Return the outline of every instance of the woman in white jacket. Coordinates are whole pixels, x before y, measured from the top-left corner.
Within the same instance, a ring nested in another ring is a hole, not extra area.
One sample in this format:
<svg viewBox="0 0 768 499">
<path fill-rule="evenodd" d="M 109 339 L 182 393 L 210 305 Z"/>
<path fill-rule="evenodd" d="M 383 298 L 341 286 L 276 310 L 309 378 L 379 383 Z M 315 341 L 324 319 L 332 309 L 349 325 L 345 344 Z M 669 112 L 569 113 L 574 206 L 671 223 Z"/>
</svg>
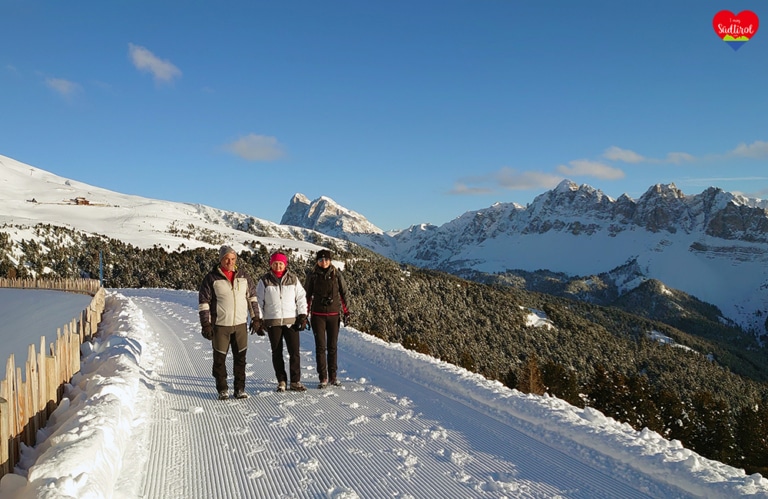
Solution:
<svg viewBox="0 0 768 499">
<path fill-rule="evenodd" d="M 297 277 L 288 270 L 288 258 L 283 252 L 276 252 L 270 258 L 270 270 L 260 278 L 256 290 L 257 301 L 264 328 L 269 337 L 272 354 L 272 362 L 278 384 L 277 391 L 282 392 L 286 390 L 288 380 L 283 355 L 283 340 L 285 340 L 289 356 L 290 390 L 297 391 L 306 391 L 300 380 L 301 373 L 300 360 L 300 331 L 305 329 L 307 322 L 307 304 L 305 291 Z"/>
</svg>

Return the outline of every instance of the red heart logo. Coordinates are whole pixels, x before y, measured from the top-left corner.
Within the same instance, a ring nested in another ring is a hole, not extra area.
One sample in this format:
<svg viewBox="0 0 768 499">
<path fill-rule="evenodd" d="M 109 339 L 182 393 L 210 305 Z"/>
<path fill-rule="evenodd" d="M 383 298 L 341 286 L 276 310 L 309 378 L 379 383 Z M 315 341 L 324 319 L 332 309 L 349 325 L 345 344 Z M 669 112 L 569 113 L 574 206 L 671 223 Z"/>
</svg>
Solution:
<svg viewBox="0 0 768 499">
<path fill-rule="evenodd" d="M 716 33 L 723 41 L 730 42 L 745 42 L 750 40 L 758 30 L 759 24 L 758 16 L 754 12 L 747 10 L 742 11 L 737 15 L 727 10 L 723 10 L 715 14 L 712 23 Z"/>
</svg>

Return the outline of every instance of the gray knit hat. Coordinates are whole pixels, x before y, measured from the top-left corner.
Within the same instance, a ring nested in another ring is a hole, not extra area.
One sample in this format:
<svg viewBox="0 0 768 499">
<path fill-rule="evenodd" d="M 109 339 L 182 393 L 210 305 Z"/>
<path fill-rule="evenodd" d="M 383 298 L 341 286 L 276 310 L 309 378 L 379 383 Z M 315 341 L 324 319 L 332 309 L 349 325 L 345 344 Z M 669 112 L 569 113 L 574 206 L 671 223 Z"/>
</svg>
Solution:
<svg viewBox="0 0 768 499">
<path fill-rule="evenodd" d="M 224 256 L 230 253 L 235 253 L 233 254 L 237 255 L 236 251 L 231 247 L 227 245 L 222 245 L 219 251 L 219 258 L 220 260 L 224 258 Z"/>
</svg>

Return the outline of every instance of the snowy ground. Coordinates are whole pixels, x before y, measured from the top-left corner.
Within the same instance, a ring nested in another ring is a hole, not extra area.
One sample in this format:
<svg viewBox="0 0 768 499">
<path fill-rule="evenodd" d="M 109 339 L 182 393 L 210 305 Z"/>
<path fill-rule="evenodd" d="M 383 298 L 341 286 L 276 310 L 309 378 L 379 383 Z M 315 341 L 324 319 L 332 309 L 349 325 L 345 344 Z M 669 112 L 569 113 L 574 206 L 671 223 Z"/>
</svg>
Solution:
<svg viewBox="0 0 768 499">
<path fill-rule="evenodd" d="M 341 387 L 317 391 L 311 333 L 302 333 L 303 380 L 311 389 L 304 393 L 275 393 L 268 343 L 263 337 L 250 336 L 247 400 L 215 400 L 210 345 L 199 336 L 196 292 L 143 289 L 110 291 L 98 341 L 86 350 L 82 368 L 34 449 L 24 449 L 20 466 L 0 481 L 0 498 L 76 498 L 326 498 L 567 497 L 571 498 L 700 497 L 768 497 L 768 480 L 703 458 L 648 431 L 637 432 L 590 409 L 580 410 L 553 398 L 524 395 L 466 371 L 345 328 L 340 338 Z"/>
</svg>

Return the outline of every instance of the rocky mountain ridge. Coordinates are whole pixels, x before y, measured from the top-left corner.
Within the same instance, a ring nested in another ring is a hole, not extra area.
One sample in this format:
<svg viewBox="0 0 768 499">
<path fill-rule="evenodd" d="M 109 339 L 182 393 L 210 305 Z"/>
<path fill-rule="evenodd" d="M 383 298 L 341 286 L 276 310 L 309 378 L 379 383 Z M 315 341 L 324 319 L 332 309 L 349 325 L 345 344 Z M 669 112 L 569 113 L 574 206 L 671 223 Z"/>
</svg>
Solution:
<svg viewBox="0 0 768 499">
<path fill-rule="evenodd" d="M 287 211 L 281 222 L 312 229 L 334 237 L 350 240 L 400 262 L 464 275 L 468 273 L 497 274 L 514 270 L 533 271 L 544 269 L 584 279 L 634 262 L 638 274 L 621 292 L 630 291 L 647 279 L 655 279 L 719 307 L 726 321 L 733 321 L 757 335 L 766 334 L 765 318 L 768 314 L 768 212 L 768 201 L 749 198 L 711 187 L 696 195 L 686 195 L 673 184 L 655 184 L 636 201 L 625 194 L 615 200 L 593 187 L 564 180 L 557 187 L 538 196 L 527 206 L 511 203 L 498 203 L 486 209 L 468 212 L 441 226 L 422 224 L 398 232 L 386 233 L 374 226 L 359 214 L 341 207 L 327 197 L 312 202 L 298 194 L 293 198 L 301 200 L 303 215 L 296 209 Z"/>
</svg>

